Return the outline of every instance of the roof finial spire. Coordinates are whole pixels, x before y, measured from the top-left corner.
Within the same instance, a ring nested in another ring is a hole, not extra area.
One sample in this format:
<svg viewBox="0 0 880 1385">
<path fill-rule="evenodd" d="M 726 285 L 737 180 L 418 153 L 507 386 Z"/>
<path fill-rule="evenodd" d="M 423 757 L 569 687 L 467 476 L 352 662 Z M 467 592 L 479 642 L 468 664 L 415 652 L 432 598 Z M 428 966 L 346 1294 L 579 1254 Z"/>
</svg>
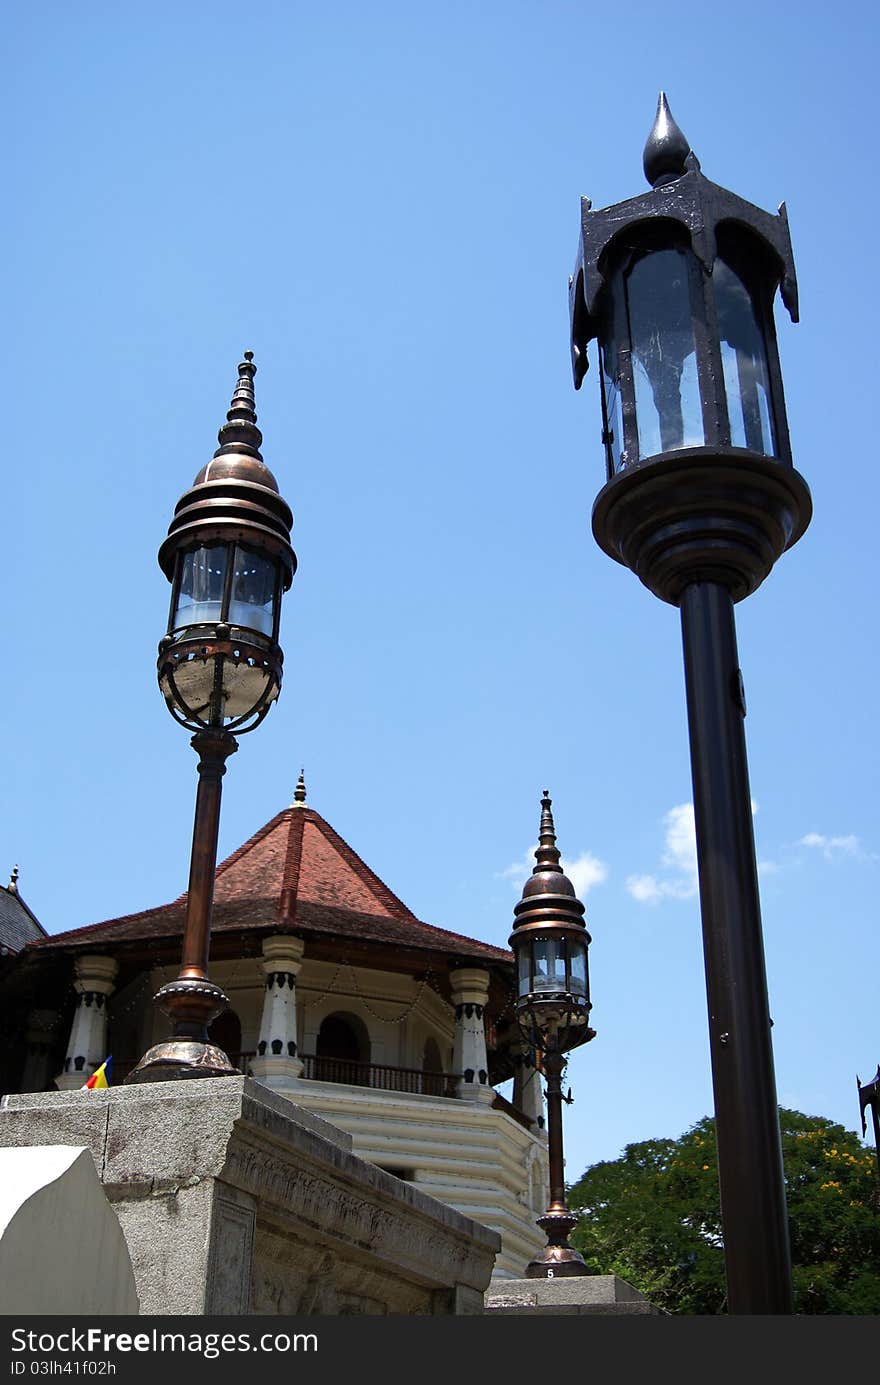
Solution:
<svg viewBox="0 0 880 1385">
<path fill-rule="evenodd" d="M 672 115 L 665 92 L 661 91 L 659 95 L 656 117 L 644 149 L 643 166 L 647 181 L 655 188 L 675 180 L 687 172 L 686 160 L 690 152 L 689 142 Z"/>
<path fill-rule="evenodd" d="M 554 871 L 562 873 L 562 868 L 559 863 L 561 854 L 556 845 L 555 827 L 552 812 L 552 801 L 549 796 L 549 792 L 545 788 L 541 802 L 541 814 L 539 838 L 539 845 L 535 852 L 536 861 L 540 870 L 545 871 Z"/>
<path fill-rule="evenodd" d="M 301 769 L 297 782 L 294 794 L 294 802 L 292 806 L 304 806 L 306 802 L 306 788 L 304 778 L 304 769 Z"/>
<path fill-rule="evenodd" d="M 11 893 L 18 894 L 19 865 L 15 864 L 10 876 L 10 880 L 8 888 Z"/>
<path fill-rule="evenodd" d="M 246 351 L 238 367 L 238 378 L 227 416 L 227 421 L 220 429 L 218 435 L 220 446 L 214 453 L 215 457 L 232 453 L 248 455 L 263 461 L 259 449 L 262 442 L 262 435 L 256 424 L 257 419 L 253 378 L 257 369 L 253 362 L 253 351 Z"/>
</svg>

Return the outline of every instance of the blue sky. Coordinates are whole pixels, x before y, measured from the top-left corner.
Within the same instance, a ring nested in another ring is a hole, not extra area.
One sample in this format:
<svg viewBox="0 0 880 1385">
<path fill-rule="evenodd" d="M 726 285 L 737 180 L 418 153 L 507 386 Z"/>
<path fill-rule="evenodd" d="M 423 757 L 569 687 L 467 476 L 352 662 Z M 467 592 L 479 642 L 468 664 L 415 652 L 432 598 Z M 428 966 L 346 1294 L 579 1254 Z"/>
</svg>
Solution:
<svg viewBox="0 0 880 1385">
<path fill-rule="evenodd" d="M 787 201 L 799 278 L 802 324 L 777 315 L 794 456 L 814 495 L 813 525 L 737 615 L 780 1101 L 857 1127 L 856 1073 L 870 1078 L 880 1057 L 877 1012 L 878 763 L 875 517 L 880 504 L 871 428 L 876 388 L 875 9 L 741 5 L 727 18 L 697 5 L 604 7 L 582 4 L 316 5 L 218 0 L 210 5 L 40 4 L 7 16 L 5 286 L 6 691 L 0 865 L 20 864 L 22 893 L 52 932 L 162 903 L 186 887 L 196 760 L 155 689 L 154 661 L 169 590 L 154 557 L 177 499 L 213 451 L 243 348 L 253 349 L 264 454 L 294 512 L 299 572 L 281 618 L 286 677 L 280 703 L 229 765 L 220 847 L 225 855 L 289 802 L 302 764 L 311 802 L 424 920 L 504 945 L 546 785 L 553 798 L 560 844 L 588 907 L 596 1041 L 572 1057 L 566 1134 L 569 1177 L 636 1140 L 679 1133 L 712 1109 L 679 619 L 594 544 L 589 512 L 604 475 L 595 369 L 576 395 L 570 377 L 566 296 L 583 193 L 599 207 L 642 191 L 641 153 L 661 87 L 709 177 L 770 210 Z"/>
</svg>

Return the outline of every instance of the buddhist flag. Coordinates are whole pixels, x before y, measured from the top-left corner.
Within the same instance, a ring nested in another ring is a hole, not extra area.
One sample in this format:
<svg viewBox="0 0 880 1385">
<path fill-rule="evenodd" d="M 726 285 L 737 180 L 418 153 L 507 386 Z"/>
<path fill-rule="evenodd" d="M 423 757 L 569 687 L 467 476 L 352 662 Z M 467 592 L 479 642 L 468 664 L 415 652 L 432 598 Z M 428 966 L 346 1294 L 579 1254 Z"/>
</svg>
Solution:
<svg viewBox="0 0 880 1385">
<path fill-rule="evenodd" d="M 108 1088 L 110 1084 L 108 1080 L 109 1074 L 112 1064 L 112 1054 L 103 1062 L 89 1078 L 82 1088 L 82 1090 Z"/>
</svg>

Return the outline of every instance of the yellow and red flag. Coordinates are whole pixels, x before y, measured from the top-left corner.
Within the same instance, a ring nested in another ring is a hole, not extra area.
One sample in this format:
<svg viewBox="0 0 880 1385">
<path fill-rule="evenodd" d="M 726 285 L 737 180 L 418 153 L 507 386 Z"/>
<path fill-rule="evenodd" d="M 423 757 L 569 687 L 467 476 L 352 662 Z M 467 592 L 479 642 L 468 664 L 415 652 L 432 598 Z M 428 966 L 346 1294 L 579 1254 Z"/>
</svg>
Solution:
<svg viewBox="0 0 880 1385">
<path fill-rule="evenodd" d="M 107 1088 L 110 1086 L 108 1079 L 112 1063 L 112 1054 L 95 1070 L 83 1086 L 82 1090 Z"/>
</svg>

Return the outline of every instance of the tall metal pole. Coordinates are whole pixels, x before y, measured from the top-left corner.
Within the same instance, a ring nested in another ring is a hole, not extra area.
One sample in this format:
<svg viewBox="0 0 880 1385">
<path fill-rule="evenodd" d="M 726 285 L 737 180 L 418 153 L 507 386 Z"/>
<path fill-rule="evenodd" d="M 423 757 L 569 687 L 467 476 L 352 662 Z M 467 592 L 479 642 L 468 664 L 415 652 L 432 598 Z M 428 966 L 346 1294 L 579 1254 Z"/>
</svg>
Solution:
<svg viewBox="0 0 880 1385">
<path fill-rule="evenodd" d="M 130 1083 L 191 1077 L 229 1075 L 237 1072 L 225 1053 L 210 1042 L 207 1025 L 227 1008 L 227 999 L 221 988 L 209 979 L 208 969 L 222 786 L 227 758 L 239 748 L 235 736 L 219 727 L 197 732 L 190 741 L 199 756 L 197 792 L 181 965 L 177 978 L 162 986 L 154 999 L 173 1022 L 172 1037 L 152 1047 L 125 1081 Z"/>
<path fill-rule="evenodd" d="M 706 978 L 729 1312 L 737 1314 L 788 1314 L 793 1311 L 789 1239 L 762 932 L 744 726 L 745 706 L 737 650 L 733 602 L 727 588 L 713 582 L 695 582 L 684 588 L 681 610 Z"/>
<path fill-rule="evenodd" d="M 581 1276 L 590 1272 L 581 1254 L 569 1245 L 568 1238 L 578 1222 L 579 1214 L 568 1209 L 565 1192 L 562 1117 L 561 1075 L 566 1062 L 564 1054 L 558 1051 L 544 1052 L 543 1065 L 547 1081 L 547 1118 L 550 1203 L 546 1212 L 535 1220 L 537 1224 L 547 1235 L 548 1243 L 527 1265 L 525 1273 L 526 1278 L 547 1278 Z"/>
<path fill-rule="evenodd" d="M 179 980 L 189 978 L 206 981 L 209 952 L 223 776 L 226 771 L 226 759 L 238 749 L 236 739 L 228 731 L 199 731 L 190 741 L 199 756 L 198 772 L 199 777 L 196 801 L 182 958 Z"/>
<path fill-rule="evenodd" d="M 564 1059 L 561 1054 L 547 1053 L 543 1060 L 547 1081 L 546 1095 L 547 1107 L 549 1180 L 550 1212 L 567 1212 L 565 1200 L 561 1081 Z"/>
</svg>

